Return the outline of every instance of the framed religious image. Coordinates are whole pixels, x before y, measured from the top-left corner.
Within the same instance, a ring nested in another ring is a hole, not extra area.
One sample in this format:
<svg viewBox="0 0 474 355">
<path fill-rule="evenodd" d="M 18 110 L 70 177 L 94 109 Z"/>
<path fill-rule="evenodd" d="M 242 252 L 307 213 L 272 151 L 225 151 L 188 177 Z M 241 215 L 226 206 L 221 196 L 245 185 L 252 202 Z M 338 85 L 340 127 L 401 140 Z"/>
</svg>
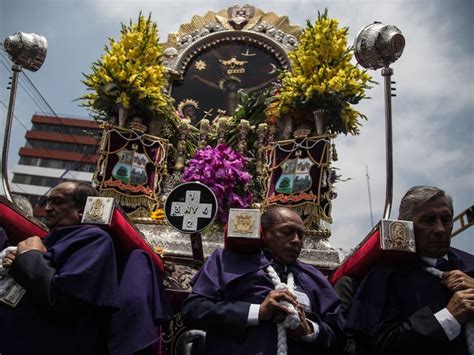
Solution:
<svg viewBox="0 0 474 355">
<path fill-rule="evenodd" d="M 164 45 L 164 63 L 172 73 L 171 94 L 175 101 L 175 106 L 181 117 L 189 119 L 196 126 L 202 118 L 212 120 L 217 116 L 233 116 L 239 102 L 239 90 L 251 95 L 266 87 L 276 80 L 281 71 L 288 70 L 290 66 L 288 52 L 296 48 L 301 30 L 299 26 L 291 25 L 287 17 L 265 12 L 250 5 L 236 5 L 215 13 L 210 11 L 203 16 L 194 15 L 190 23 L 181 25 L 178 32 L 170 34 Z"/>
<path fill-rule="evenodd" d="M 175 83 L 172 90 L 172 95 L 175 100 L 178 112 L 183 116 L 190 119 L 194 126 L 205 116 L 214 117 L 218 110 L 224 111 L 226 116 L 232 116 L 235 112 L 238 102 L 238 93 L 240 89 L 249 95 L 264 88 L 276 79 L 282 67 L 277 58 L 268 51 L 253 44 L 241 40 L 227 43 L 220 43 L 205 49 L 194 57 L 190 62 L 185 72 L 183 80 Z"/>
</svg>

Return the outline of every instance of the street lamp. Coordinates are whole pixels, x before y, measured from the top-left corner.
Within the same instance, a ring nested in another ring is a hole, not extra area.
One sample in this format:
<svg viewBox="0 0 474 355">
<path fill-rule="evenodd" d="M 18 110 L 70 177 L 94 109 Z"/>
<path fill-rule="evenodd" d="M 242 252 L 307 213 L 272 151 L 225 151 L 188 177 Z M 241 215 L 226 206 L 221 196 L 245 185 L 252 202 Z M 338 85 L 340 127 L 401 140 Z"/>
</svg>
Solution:
<svg viewBox="0 0 474 355">
<path fill-rule="evenodd" d="M 376 22 L 363 28 L 357 36 L 354 45 L 355 56 L 360 65 L 365 68 L 376 70 L 382 67 L 382 75 L 385 81 L 386 159 L 386 199 L 383 219 L 376 225 L 348 257 L 344 260 L 340 266 L 329 278 L 333 285 L 343 276 L 355 277 L 362 280 L 374 265 L 381 261 L 388 262 L 402 262 L 414 254 L 416 249 L 413 222 L 409 221 L 390 220 L 393 189 L 393 167 L 391 97 L 396 95 L 392 94 L 391 79 L 393 72 L 389 65 L 397 60 L 402 54 L 405 44 L 405 39 L 397 27 Z"/>
<path fill-rule="evenodd" d="M 394 70 L 388 66 L 397 60 L 401 55 L 405 46 L 405 39 L 401 32 L 397 27 L 390 25 L 385 25 L 379 22 L 376 22 L 363 28 L 357 36 L 354 45 L 355 56 L 359 64 L 365 68 L 375 70 L 382 68 L 381 74 L 384 78 L 385 86 L 385 115 L 386 123 L 385 127 L 386 137 L 386 195 L 384 213 L 383 219 L 389 219 L 391 211 L 393 195 L 393 159 L 392 136 L 392 120 L 391 97 L 396 95 L 392 93 L 392 89 L 391 84 L 396 84 L 390 80 Z"/>
<path fill-rule="evenodd" d="M 3 46 L 5 51 L 13 62 L 12 69 L 13 74 L 11 78 L 10 97 L 6 121 L 2 157 L 1 172 L 2 186 L 6 197 L 12 201 L 8 180 L 8 156 L 11 128 L 13 117 L 18 77 L 19 74 L 23 68 L 34 72 L 38 70 L 42 65 L 46 57 L 47 49 L 47 42 L 44 36 L 34 33 L 27 33 L 17 32 L 4 40 Z"/>
</svg>

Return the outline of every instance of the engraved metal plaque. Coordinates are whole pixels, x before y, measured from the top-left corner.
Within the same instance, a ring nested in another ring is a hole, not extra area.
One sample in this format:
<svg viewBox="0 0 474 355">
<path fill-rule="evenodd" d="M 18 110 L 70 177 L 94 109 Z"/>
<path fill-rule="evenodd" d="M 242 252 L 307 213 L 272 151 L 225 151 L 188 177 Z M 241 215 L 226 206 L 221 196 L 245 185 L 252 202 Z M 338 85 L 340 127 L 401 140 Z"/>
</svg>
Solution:
<svg viewBox="0 0 474 355">
<path fill-rule="evenodd" d="M 112 217 L 114 209 L 114 199 L 109 197 L 105 197 L 89 196 L 86 203 L 81 223 L 86 224 L 110 224 Z"/>
<path fill-rule="evenodd" d="M 257 239 L 261 238 L 260 237 L 260 211 L 257 209 L 230 209 L 229 214 L 228 231 L 227 236 L 230 237 Z"/>
<path fill-rule="evenodd" d="M 413 222 L 409 221 L 395 220 L 389 220 L 383 219 L 380 224 L 381 228 L 380 245 L 381 249 L 386 250 L 396 250 L 412 252 L 416 252 L 415 245 L 415 239 L 413 226 Z"/>
</svg>

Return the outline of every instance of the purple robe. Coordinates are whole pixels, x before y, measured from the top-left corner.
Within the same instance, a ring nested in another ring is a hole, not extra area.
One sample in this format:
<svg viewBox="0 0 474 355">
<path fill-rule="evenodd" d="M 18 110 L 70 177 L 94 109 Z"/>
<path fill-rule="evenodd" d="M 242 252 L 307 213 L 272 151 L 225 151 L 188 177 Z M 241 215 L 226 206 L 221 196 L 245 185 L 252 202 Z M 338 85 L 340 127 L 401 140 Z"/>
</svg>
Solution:
<svg viewBox="0 0 474 355">
<path fill-rule="evenodd" d="M 432 275 L 423 269 L 426 265 L 421 259 L 406 265 L 386 265 L 377 267 L 368 274 L 361 284 L 354 298 L 346 323 L 346 327 L 349 331 L 373 336 L 378 333 L 385 306 L 389 296 L 390 286 L 400 310 L 400 319 L 409 323 L 409 318 L 416 313 L 425 310 L 429 313 L 422 313 L 429 316 L 446 307 L 453 294 L 441 283 L 439 278 Z M 460 354 L 467 353 L 463 333 L 449 344 L 438 343 L 432 335 L 427 341 L 428 345 L 420 337 L 418 343 L 423 350 L 433 354 L 444 353 Z M 474 276 L 474 256 L 459 250 L 452 248 L 448 254 L 451 269 L 461 270 L 472 277 Z M 413 346 L 411 350 L 415 353 L 419 351 Z M 429 351 L 426 346 L 433 346 Z"/>
<path fill-rule="evenodd" d="M 140 354 L 157 354 L 157 344 L 160 339 L 159 324 L 173 317 L 170 309 L 161 279 L 149 255 L 140 249 L 136 249 L 121 258 L 119 265 L 120 280 L 119 284 L 120 310 L 113 315 L 108 343 L 111 355 L 130 355 L 141 350 Z"/>
<path fill-rule="evenodd" d="M 9 244 L 7 235 L 5 231 L 1 226 L 0 229 L 0 251 L 6 248 Z"/>
<path fill-rule="evenodd" d="M 119 307 L 115 251 L 111 237 L 100 228 L 86 225 L 76 225 L 56 229 L 43 240 L 48 250 L 43 255 L 56 271 L 51 284 L 51 291 L 56 302 L 53 306 L 41 304 L 27 291 L 15 309 L 0 303 L 0 351 L 2 355 L 52 354 L 65 355 L 104 354 L 105 342 L 104 332 L 112 313 Z"/>
<path fill-rule="evenodd" d="M 250 255 L 239 254 L 229 250 L 218 249 L 210 257 L 195 277 L 192 294 L 190 300 L 202 297 L 216 302 L 225 301 L 235 305 L 236 321 L 240 324 L 244 330 L 239 336 L 237 328 L 232 326 L 232 320 L 227 319 L 233 316 L 231 312 L 222 315 L 222 326 L 212 327 L 206 327 L 206 321 L 199 325 L 207 332 L 205 344 L 205 354 L 276 354 L 277 337 L 276 324 L 272 321 L 262 321 L 256 326 L 246 326 L 248 307 L 239 307 L 246 303 L 261 304 L 269 292 L 275 288 L 264 268 L 271 263 L 262 252 Z M 311 306 L 311 312 L 306 314 L 307 318 L 311 319 L 320 325 L 321 332 L 314 343 L 307 343 L 300 339 L 288 338 L 288 344 L 289 354 L 310 354 L 315 353 L 322 354 L 329 353 L 328 349 L 336 347 L 336 336 L 340 330 L 340 305 L 334 290 L 324 275 L 312 266 L 296 261 L 291 267 L 296 285 L 300 287 L 309 298 Z"/>
</svg>

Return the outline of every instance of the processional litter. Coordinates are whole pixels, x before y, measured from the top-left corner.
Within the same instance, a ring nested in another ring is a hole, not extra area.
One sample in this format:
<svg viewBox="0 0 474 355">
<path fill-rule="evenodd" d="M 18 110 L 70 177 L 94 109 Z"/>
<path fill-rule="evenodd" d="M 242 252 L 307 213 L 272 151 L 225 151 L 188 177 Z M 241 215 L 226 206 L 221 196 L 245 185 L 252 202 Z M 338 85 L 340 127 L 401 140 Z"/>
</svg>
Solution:
<svg viewBox="0 0 474 355">
<path fill-rule="evenodd" d="M 348 29 L 342 28 L 324 12 L 304 28 L 290 24 L 288 18 L 247 5 L 236 6 L 217 12 L 210 11 L 184 24 L 163 43 L 159 42 L 156 23 L 140 14 L 137 22 L 122 26 L 120 40 L 111 40 L 105 54 L 92 66 L 92 73 L 84 75 L 84 83 L 89 91 L 81 99 L 104 128 L 94 180 L 102 199 L 89 202 L 88 223 L 101 220 L 123 248 L 140 247 L 153 254 L 155 263 L 164 274 L 164 282 L 171 300 L 179 305 L 190 290 L 190 281 L 206 257 L 224 243 L 224 235 L 245 237 L 242 245 L 255 246 L 260 212 L 272 205 L 288 206 L 298 212 L 304 220 L 306 233 L 301 259 L 331 274 L 340 264 L 339 253 L 329 245 L 332 201 L 337 195 L 333 187 L 339 178 L 336 167 L 337 155 L 334 140 L 338 134 L 357 134 L 363 114 L 355 110 L 354 105 L 363 99 L 372 82 L 370 75 L 363 69 L 351 63 L 352 54 L 347 43 Z M 355 44 L 356 58 L 364 68 L 381 69 L 385 80 L 387 159 L 387 193 L 384 220 L 372 231 L 359 248 L 378 256 L 383 249 L 413 250 L 413 240 L 409 225 L 389 220 L 392 196 L 391 109 L 391 63 L 400 57 L 404 46 L 404 38 L 396 27 L 374 23 L 361 30 Z M 184 328 L 178 312 L 162 340 L 170 354 L 183 345 Z M 4 195 L 11 201 L 6 170 L 10 130 L 16 86 L 12 84 L 12 96 L 7 121 L 2 163 Z M 373 260 L 363 263 L 355 251 L 333 275 L 333 281 L 344 274 L 362 274 Z M 2 198 L 2 205 L 11 218 L 22 213 L 11 203 Z M 113 197 L 116 208 L 105 208 Z M 28 219 L 35 228 L 42 228 L 36 220 Z"/>
</svg>

